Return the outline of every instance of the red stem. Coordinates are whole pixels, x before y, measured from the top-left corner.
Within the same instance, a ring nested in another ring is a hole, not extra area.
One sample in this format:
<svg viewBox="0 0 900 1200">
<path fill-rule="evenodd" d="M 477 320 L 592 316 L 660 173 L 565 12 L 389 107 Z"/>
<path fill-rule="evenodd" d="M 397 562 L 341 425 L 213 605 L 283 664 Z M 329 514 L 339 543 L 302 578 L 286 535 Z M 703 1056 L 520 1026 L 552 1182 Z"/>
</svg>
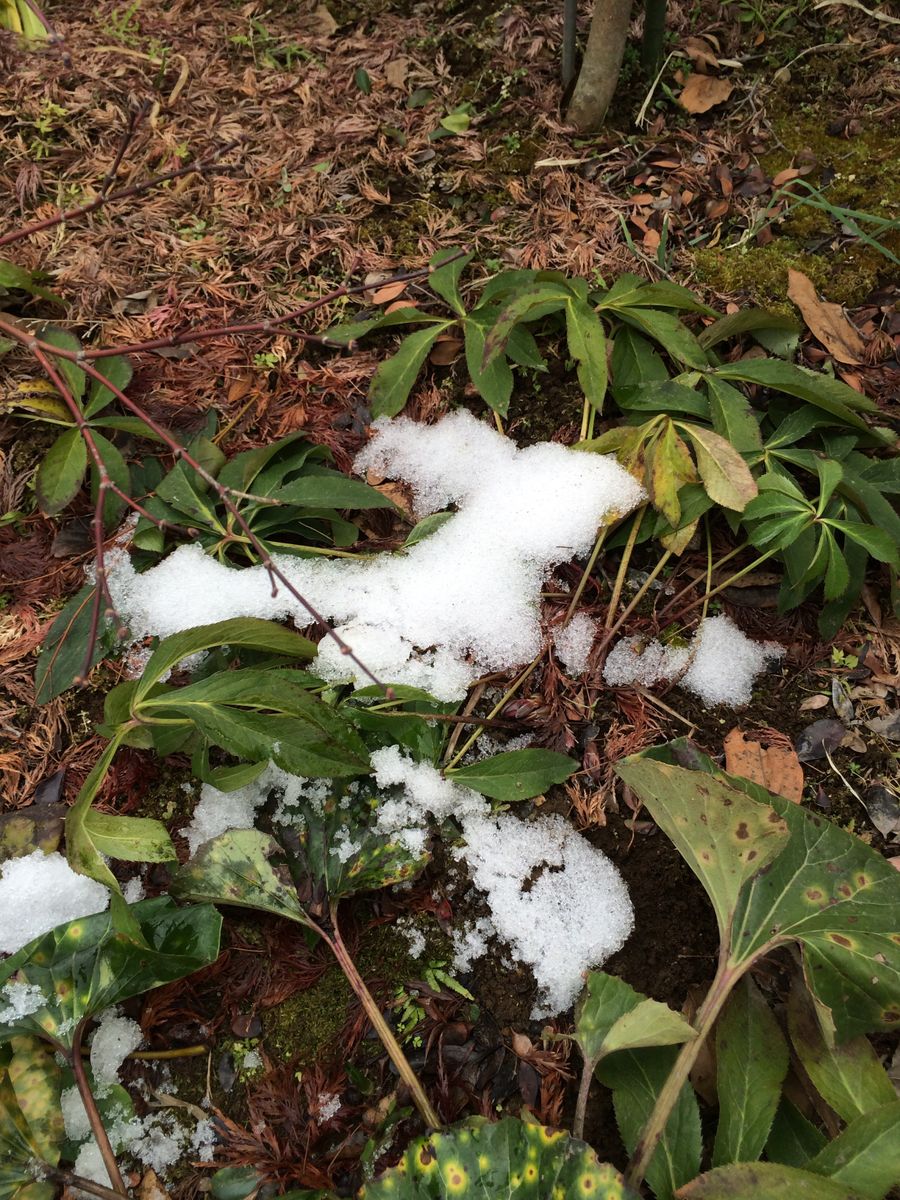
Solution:
<svg viewBox="0 0 900 1200">
<path fill-rule="evenodd" d="M 74 1032 L 72 1050 L 69 1056 L 74 1078 L 92 1130 L 113 1189 L 122 1196 L 127 1196 L 127 1191 L 97 1105 L 88 1081 L 83 1062 L 81 1045 L 88 1018 L 84 1018 L 78 1024 Z"/>
</svg>

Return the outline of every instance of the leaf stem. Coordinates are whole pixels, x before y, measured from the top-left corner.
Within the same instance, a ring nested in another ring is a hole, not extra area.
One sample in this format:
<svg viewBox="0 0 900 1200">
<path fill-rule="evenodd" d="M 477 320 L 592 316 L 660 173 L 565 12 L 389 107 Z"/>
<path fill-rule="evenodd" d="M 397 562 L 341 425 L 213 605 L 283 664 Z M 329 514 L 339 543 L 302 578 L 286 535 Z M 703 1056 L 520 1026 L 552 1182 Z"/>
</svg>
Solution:
<svg viewBox="0 0 900 1200">
<path fill-rule="evenodd" d="M 543 651 L 534 659 L 520 674 L 510 687 L 493 707 L 486 718 L 479 719 L 479 726 L 465 742 L 449 761 L 444 764 L 443 770 L 451 769 L 463 758 L 465 754 L 481 735 L 486 727 L 516 693 L 524 682 L 530 677 L 543 657 Z"/>
<path fill-rule="evenodd" d="M 571 600 L 563 621 L 563 626 L 567 625 L 574 614 L 586 586 L 588 578 L 593 570 L 606 537 L 611 527 L 610 525 L 605 525 L 600 530 L 593 549 Z"/>
<path fill-rule="evenodd" d="M 687 1080 L 702 1047 L 735 985 L 752 963 L 752 958 L 736 964 L 728 954 L 727 945 L 723 942 L 720 949 L 720 960 L 713 982 L 695 1018 L 696 1038 L 683 1044 L 670 1073 L 657 1098 L 651 1114 L 641 1132 L 625 1173 L 625 1185 L 637 1191 L 643 1180 L 682 1088 Z"/>
<path fill-rule="evenodd" d="M 624 548 L 622 557 L 615 581 L 606 616 L 605 627 L 609 630 L 613 624 L 615 614 L 621 595 L 633 551 L 642 522 L 648 506 L 644 503 L 636 514 Z"/>
<path fill-rule="evenodd" d="M 363 1006 L 375 1031 L 384 1045 L 400 1077 L 406 1085 L 422 1117 L 429 1128 L 435 1129 L 441 1127 L 441 1122 L 395 1036 L 384 1018 L 376 1001 L 369 991 L 343 941 L 340 932 L 337 917 L 337 902 L 333 901 L 331 905 L 332 935 L 323 934 L 350 984 Z"/>
<path fill-rule="evenodd" d="M 113 1189 L 112 1193 L 104 1190 L 104 1195 L 127 1196 L 127 1190 L 123 1180 L 104 1124 L 89 1083 L 82 1059 L 82 1041 L 89 1017 L 84 1017 L 77 1025 L 74 1032 L 71 1052 L 68 1056 L 78 1090 L 94 1137 L 96 1141 Z"/>
</svg>

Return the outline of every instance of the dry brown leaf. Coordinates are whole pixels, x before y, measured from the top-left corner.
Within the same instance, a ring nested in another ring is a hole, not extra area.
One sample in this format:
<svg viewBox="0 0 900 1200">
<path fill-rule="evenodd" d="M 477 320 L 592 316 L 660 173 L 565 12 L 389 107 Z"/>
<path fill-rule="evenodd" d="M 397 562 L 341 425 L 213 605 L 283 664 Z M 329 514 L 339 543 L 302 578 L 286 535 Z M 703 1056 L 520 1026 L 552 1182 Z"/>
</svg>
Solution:
<svg viewBox="0 0 900 1200">
<path fill-rule="evenodd" d="M 315 33 L 321 36 L 330 36 L 338 29 L 338 23 L 325 4 L 320 4 L 312 14 L 310 19 L 312 28 Z"/>
<path fill-rule="evenodd" d="M 139 1200 L 169 1200 L 170 1194 L 161 1184 L 154 1170 L 150 1169 L 146 1173 L 141 1180 L 138 1191 Z"/>
<path fill-rule="evenodd" d="M 732 93 L 733 85 L 728 79 L 694 73 L 688 79 L 678 98 L 680 104 L 688 113 L 701 114 L 726 101 Z"/>
<path fill-rule="evenodd" d="M 391 86 L 400 89 L 405 87 L 409 62 L 407 58 L 401 57 L 387 63 L 385 67 L 385 78 L 387 83 Z"/>
<path fill-rule="evenodd" d="M 775 175 L 772 180 L 773 186 L 778 187 L 799 177 L 801 172 L 798 168 L 786 168 Z"/>
<path fill-rule="evenodd" d="M 709 43 L 699 37 L 687 37 L 683 43 L 683 48 L 692 61 L 694 69 L 705 74 L 719 68 L 719 61 Z"/>
<path fill-rule="evenodd" d="M 859 334 L 847 319 L 839 305 L 819 300 L 812 282 L 803 272 L 789 269 L 788 295 L 798 308 L 811 332 L 840 363 L 858 364 L 864 360 L 865 346 Z"/>
<path fill-rule="evenodd" d="M 766 748 L 759 742 L 747 737 L 737 726 L 725 737 L 726 772 L 737 775 L 759 784 L 774 793 L 798 803 L 802 800 L 803 784 L 803 769 L 793 748 L 772 745 Z"/>
<path fill-rule="evenodd" d="M 395 300 L 406 290 L 407 284 L 405 281 L 400 281 L 385 286 L 376 290 L 372 295 L 372 301 L 377 304 L 386 303 Z"/>
<path fill-rule="evenodd" d="M 799 711 L 812 711 L 827 707 L 830 703 L 830 697 L 823 694 L 818 694 L 810 697 L 802 702 L 799 707 Z"/>
<path fill-rule="evenodd" d="M 434 365 L 447 366 L 454 362 L 463 346 L 462 340 L 455 337 L 449 336 L 439 338 L 429 356 L 429 361 Z"/>
</svg>

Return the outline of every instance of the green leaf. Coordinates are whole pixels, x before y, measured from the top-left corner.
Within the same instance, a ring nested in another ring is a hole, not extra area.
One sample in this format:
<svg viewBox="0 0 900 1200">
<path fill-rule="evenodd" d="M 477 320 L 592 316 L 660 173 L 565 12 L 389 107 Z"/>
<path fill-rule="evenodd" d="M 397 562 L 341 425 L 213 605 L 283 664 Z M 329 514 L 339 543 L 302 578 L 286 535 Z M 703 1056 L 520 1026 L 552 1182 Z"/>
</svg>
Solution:
<svg viewBox="0 0 900 1200">
<path fill-rule="evenodd" d="M 557 283 L 535 283 L 515 292 L 497 317 L 486 338 L 481 370 L 486 370 L 504 350 L 514 327 L 522 321 L 534 320 L 541 316 L 563 309 L 571 296 L 569 289 Z"/>
<path fill-rule="evenodd" d="M 446 771 L 446 776 L 456 782 L 499 801 L 513 801 L 527 799 L 541 794 L 551 786 L 565 781 L 578 768 L 578 762 L 565 755 L 544 749 L 524 749 L 502 753 L 466 766 Z"/>
<path fill-rule="evenodd" d="M 428 279 L 429 287 L 438 295 L 460 316 L 465 316 L 465 308 L 459 290 L 459 280 L 462 273 L 473 257 L 472 253 L 460 254 L 458 250 L 441 249 L 432 257 L 429 264 L 431 269 Z M 455 255 L 450 262 L 445 261 Z"/>
<path fill-rule="evenodd" d="M 585 396 L 593 408 L 601 412 L 607 386 L 607 372 L 606 341 L 602 323 L 589 303 L 573 296 L 566 304 L 566 318 L 567 342 L 570 354 L 576 360 L 578 379 Z"/>
<path fill-rule="evenodd" d="M 311 927 L 311 923 L 300 905 L 295 888 L 283 863 L 283 854 L 273 838 L 257 830 L 232 830 L 203 843 L 189 862 L 180 868 L 172 880 L 170 891 L 176 897 L 227 904 L 267 912 Z"/>
<path fill-rule="evenodd" d="M 858 1190 L 868 1200 L 882 1200 L 886 1193 L 900 1181 L 900 1101 L 895 1100 L 854 1120 L 807 1164 L 807 1169 L 841 1184 Z"/>
<path fill-rule="evenodd" d="M 56 515 L 73 500 L 81 488 L 87 466 L 87 449 L 79 429 L 71 429 L 60 435 L 50 448 L 40 464 L 35 479 L 35 487 L 37 498 L 43 512 L 48 515 Z"/>
<path fill-rule="evenodd" d="M 133 905 L 126 910 L 133 918 L 133 929 L 118 928 L 111 911 L 65 923 L 35 939 L 0 964 L 0 986 L 12 977 L 40 988 L 46 1000 L 45 1006 L 0 1028 L 0 1042 L 20 1032 L 57 1040 L 65 1049 L 71 1049 L 76 1025 L 83 1019 L 148 990 L 182 978 L 213 962 L 218 954 L 221 919 L 213 907 L 203 905 L 179 908 L 167 896 Z"/>
<path fill-rule="evenodd" d="M 825 1135 L 807 1120 L 791 1102 L 783 1097 L 777 1111 L 766 1147 L 766 1155 L 769 1160 L 791 1166 L 804 1167 L 811 1158 L 815 1156 L 826 1143 Z"/>
<path fill-rule="evenodd" d="M 637 307 L 622 307 L 615 305 L 614 310 L 623 322 L 636 328 L 660 344 L 676 362 L 699 369 L 708 369 L 709 363 L 706 354 L 694 336 L 674 313 Z"/>
<path fill-rule="evenodd" d="M 789 835 L 787 826 L 772 809 L 753 800 L 714 778 L 704 778 L 703 774 L 645 757 L 633 756 L 616 763 L 616 773 L 646 805 L 654 819 L 671 840 L 706 890 L 716 911 L 721 939 L 729 941 L 733 914 L 744 884 L 777 857 L 787 844 Z"/>
<path fill-rule="evenodd" d="M 745 461 L 733 446 L 717 433 L 700 427 L 678 422 L 677 427 L 688 436 L 693 443 L 700 477 L 709 496 L 718 504 L 740 513 L 757 494 L 757 485 Z"/>
<path fill-rule="evenodd" d="M 127 495 L 131 493 L 131 478 L 129 469 L 121 453 L 116 446 L 95 429 L 92 436 L 110 480 L 123 492 Z M 104 502 L 103 513 L 104 528 L 109 529 L 116 525 L 125 507 L 125 501 L 112 491 L 107 491 Z M 92 481 L 91 494 L 92 501 L 96 501 L 99 484 L 97 468 L 92 467 L 91 476 Z"/>
<path fill-rule="evenodd" d="M 43 1160 L 53 1165 L 59 1162 L 61 1148 L 65 1139 L 65 1129 L 61 1106 L 62 1072 L 51 1047 L 36 1038 L 18 1037 L 11 1039 L 12 1052 L 7 1072 L 22 1113 L 28 1124 L 30 1133 Z"/>
<path fill-rule="evenodd" d="M 716 1027 L 716 1059 L 719 1118 L 712 1158 L 713 1166 L 758 1159 L 766 1145 L 780 1098 L 782 1085 L 789 1065 L 789 1051 L 779 1026 L 767 1003 L 749 977 L 745 976 L 736 986 Z"/>
<path fill-rule="evenodd" d="M 892 1084 L 867 1038 L 860 1036 L 833 1046 L 827 1045 L 813 1006 L 803 988 L 795 985 L 791 990 L 788 1007 L 788 1024 L 792 1044 L 806 1073 L 820 1095 L 843 1120 L 850 1122 L 894 1101 L 896 1097 Z"/>
<path fill-rule="evenodd" d="M 65 382 L 72 397 L 79 406 L 85 391 L 86 379 L 84 371 L 68 358 L 51 356 L 53 363 Z M 51 325 L 45 325 L 38 328 L 36 332 L 38 339 L 60 349 L 79 355 L 83 349 L 79 340 L 70 333 Z"/>
<path fill-rule="evenodd" d="M 375 488 L 359 480 L 353 480 L 336 472 L 329 475 L 311 474 L 303 476 L 270 493 L 270 498 L 285 504 L 318 508 L 357 509 L 388 508 L 396 509 L 396 505 L 386 496 Z"/>
<path fill-rule="evenodd" d="M 274 623 L 256 618 L 239 617 L 192 629 L 172 635 L 162 640 L 147 662 L 134 698 L 138 704 L 156 683 L 188 655 L 217 646 L 240 646 L 293 659 L 310 660 L 316 655 L 316 646 L 305 638 Z"/>
<path fill-rule="evenodd" d="M 181 524 L 204 526 L 222 533 L 224 528 L 216 513 L 216 496 L 207 494 L 203 489 L 207 486 L 196 473 L 182 462 L 178 462 L 157 486 L 155 495 L 168 505 L 179 515 Z"/>
<path fill-rule="evenodd" d="M 702 1175 L 680 1189 L 677 1194 L 678 1200 L 784 1200 L 787 1196 L 792 1200 L 867 1200 L 864 1195 L 841 1184 L 793 1167 L 770 1163 L 742 1163 L 717 1168 Z"/>
<path fill-rule="evenodd" d="M 799 323 L 792 318 L 778 313 L 749 308 L 721 317 L 701 332 L 698 336 L 698 340 L 702 347 L 707 350 L 720 343 L 747 332 L 769 331 L 796 336 L 801 330 Z"/>
<path fill-rule="evenodd" d="M 626 325 L 616 332 L 610 361 L 613 395 L 620 404 L 622 399 L 654 383 L 667 382 L 669 375 L 663 359 L 649 341 Z"/>
<path fill-rule="evenodd" d="M 372 88 L 371 80 L 366 70 L 360 67 L 354 72 L 354 82 L 357 88 L 365 95 L 370 95 Z"/>
<path fill-rule="evenodd" d="M 507 417 L 509 402 L 513 388 L 513 373 L 504 354 L 498 355 L 484 368 L 485 344 L 488 330 L 492 325 L 497 310 L 491 310 L 486 314 L 476 311 L 464 322 L 464 340 L 466 363 L 473 385 L 491 409 L 503 418 Z"/>
<path fill-rule="evenodd" d="M 163 862 L 177 860 L 177 854 L 165 826 L 156 819 L 102 813 L 92 809 L 85 815 L 85 830 L 98 851 L 109 858 L 134 862 Z"/>
<path fill-rule="evenodd" d="M 594 1149 L 563 1132 L 507 1116 L 494 1124 L 478 1116 L 411 1142 L 399 1163 L 365 1185 L 359 1195 L 367 1200 L 449 1200 L 453 1197 L 482 1197 L 492 1200 L 520 1200 L 595 1196 L 604 1200 L 638 1200 L 614 1168 L 599 1161 Z"/>
<path fill-rule="evenodd" d="M 858 415 L 858 411 L 878 411 L 877 406 L 847 385 L 826 375 L 779 360 L 755 358 L 716 367 L 714 374 L 723 379 L 752 383 L 797 397 L 836 418 L 839 422 L 860 430 L 869 430 L 866 422 Z"/>
<path fill-rule="evenodd" d="M 612 288 L 599 298 L 600 308 L 646 307 L 671 308 L 702 313 L 711 316 L 715 315 L 714 310 L 705 305 L 688 289 L 680 285 L 665 281 L 650 283 L 638 276 L 626 273 L 618 278 Z"/>
<path fill-rule="evenodd" d="M 373 417 L 396 416 L 403 408 L 423 364 L 439 335 L 452 325 L 454 321 L 443 321 L 407 336 L 393 356 L 380 364 L 373 376 L 368 393 Z"/>
<path fill-rule="evenodd" d="M 35 671 L 35 702 L 40 705 L 46 704 L 71 686 L 86 666 L 85 660 L 91 626 L 94 595 L 94 584 L 86 584 L 65 606 L 57 616 L 42 644 Z M 100 634 L 96 641 L 91 660 L 87 665 L 88 672 L 110 651 L 116 640 L 115 624 L 101 611 Z"/>
<path fill-rule="evenodd" d="M 762 438 L 758 421 L 746 397 L 738 389 L 710 374 L 705 381 L 710 407 L 710 415 L 715 432 L 725 439 L 739 452 L 748 453 L 762 449 Z"/>
<path fill-rule="evenodd" d="M 636 1051 L 621 1051 L 604 1059 L 598 1069 L 599 1080 L 613 1089 L 613 1101 L 617 1124 L 626 1150 L 632 1154 L 678 1053 L 674 1048 L 661 1047 Z M 646 1174 L 646 1180 L 659 1200 L 672 1200 L 678 1187 L 695 1176 L 700 1166 L 702 1145 L 699 1107 L 691 1085 L 686 1082 L 680 1092 Z"/>
<path fill-rule="evenodd" d="M 0 289 L 25 291 L 32 295 L 63 304 L 64 302 L 54 293 L 36 283 L 33 274 L 7 260 L 0 260 Z"/>
<path fill-rule="evenodd" d="M 697 474 L 685 442 L 678 436 L 673 422 L 666 419 L 659 435 L 647 448 L 645 455 L 646 467 L 644 477 L 644 483 L 654 507 L 665 516 L 672 528 L 677 528 L 681 519 L 680 489 L 687 483 L 695 482 Z"/>
<path fill-rule="evenodd" d="M 831 528 L 839 531 L 862 547 L 873 557 L 880 561 L 895 564 L 898 560 L 898 548 L 891 536 L 882 529 L 860 522 L 828 518 L 826 524 Z"/>
<path fill-rule="evenodd" d="M 431 514 L 417 523 L 410 532 L 403 544 L 402 549 L 408 549 L 420 541 L 430 536 L 455 516 L 454 512 L 441 512 Z"/>
<path fill-rule="evenodd" d="M 639 389 L 628 389 L 617 396 L 620 407 L 627 413 L 663 413 L 669 416 L 678 415 L 688 415 L 704 420 L 710 420 L 709 402 L 705 395 L 693 388 L 674 380 L 658 383 L 650 383 Z"/>
<path fill-rule="evenodd" d="M 122 356 L 114 356 L 94 361 L 94 368 L 120 391 L 124 391 L 133 376 L 132 368 L 128 359 Z M 108 387 L 93 379 L 84 412 L 87 419 L 96 416 L 114 399 L 114 394 Z"/>
<path fill-rule="evenodd" d="M 574 1037 L 580 1048 L 588 1070 L 593 1071 L 602 1058 L 616 1051 L 683 1043 L 696 1038 L 696 1031 L 684 1018 L 666 1005 L 644 997 L 619 978 L 599 971 L 588 971 L 587 976 L 587 989 L 576 1010 Z"/>
</svg>

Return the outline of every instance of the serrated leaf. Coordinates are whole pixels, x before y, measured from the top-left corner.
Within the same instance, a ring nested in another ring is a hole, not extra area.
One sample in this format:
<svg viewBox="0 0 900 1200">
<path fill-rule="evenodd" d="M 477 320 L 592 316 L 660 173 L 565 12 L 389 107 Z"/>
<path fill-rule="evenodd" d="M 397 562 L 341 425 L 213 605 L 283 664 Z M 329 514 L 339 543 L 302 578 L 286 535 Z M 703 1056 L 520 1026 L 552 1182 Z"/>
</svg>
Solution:
<svg viewBox="0 0 900 1200">
<path fill-rule="evenodd" d="M 373 417 L 395 416 L 403 409 L 420 370 L 439 335 L 453 325 L 454 321 L 443 321 L 408 335 L 393 356 L 381 363 L 373 376 L 368 393 Z"/>
<path fill-rule="evenodd" d="M 507 1116 L 494 1124 L 476 1117 L 411 1142 L 397 1166 L 386 1171 L 360 1189 L 359 1200 L 447 1200 L 453 1197 L 489 1197 L 493 1200 L 527 1200 L 532 1197 L 555 1197 L 594 1196 L 608 1200 L 637 1200 L 637 1195 L 625 1186 L 620 1174 L 612 1166 L 600 1162 L 593 1148 L 563 1132 Z"/>
<path fill-rule="evenodd" d="M 157 986 L 178 980 L 213 962 L 218 954 L 221 919 L 214 908 L 203 905 L 179 908 L 167 896 L 134 904 L 127 910 L 134 923 L 134 932 L 117 927 L 112 911 L 70 921 L 37 938 L 0 963 L 0 987 L 11 977 L 40 988 L 46 1001 L 45 1006 L 0 1028 L 0 1042 L 21 1033 L 54 1039 L 70 1050 L 75 1027 L 82 1019 Z"/>
<path fill-rule="evenodd" d="M 442 249 L 433 256 L 429 263 L 431 270 L 428 279 L 429 287 L 444 300 L 459 316 L 465 315 L 465 308 L 459 292 L 459 280 L 462 273 L 474 256 L 470 253 L 460 255 L 459 251 Z M 445 261 L 455 255 L 450 262 Z"/>
<path fill-rule="evenodd" d="M 543 793 L 550 786 L 564 782 L 578 767 L 577 761 L 565 755 L 544 749 L 525 749 L 501 753 L 460 768 L 446 771 L 447 778 L 497 800 L 510 801 L 528 799 Z"/>
<path fill-rule="evenodd" d="M 828 1045 L 823 1035 L 814 1009 L 803 988 L 795 985 L 790 992 L 788 1007 L 788 1025 L 792 1044 L 806 1073 L 820 1095 L 843 1120 L 850 1122 L 897 1099 L 892 1084 L 867 1038 L 860 1036 L 832 1046 Z"/>
<path fill-rule="evenodd" d="M 127 495 L 131 493 L 131 478 L 129 469 L 121 453 L 116 446 L 95 429 L 92 436 L 110 480 L 123 492 Z M 124 500 L 109 489 L 105 497 L 103 512 L 104 528 L 109 529 L 116 525 L 126 505 Z M 91 501 L 96 501 L 99 484 L 97 468 L 92 466 L 91 475 Z"/>
<path fill-rule="evenodd" d="M 681 505 L 678 493 L 685 484 L 697 481 L 697 473 L 686 445 L 678 435 L 672 422 L 665 419 L 660 433 L 646 451 L 646 467 L 643 482 L 654 508 L 663 514 L 673 529 L 677 528 L 681 519 Z"/>
<path fill-rule="evenodd" d="M 739 452 L 748 453 L 762 449 L 762 438 L 759 424 L 747 399 L 738 389 L 713 375 L 708 375 L 705 381 L 710 407 L 710 414 L 715 432 L 725 439 Z"/>
<path fill-rule="evenodd" d="M 484 314 L 476 311 L 464 322 L 464 340 L 466 363 L 473 385 L 491 409 L 504 419 L 507 415 L 513 387 L 513 374 L 505 355 L 499 353 L 486 368 L 484 364 L 486 335 L 494 319 L 492 313 Z"/>
<path fill-rule="evenodd" d="M 577 374 L 583 393 L 593 408 L 601 412 L 607 386 L 606 340 L 601 320 L 588 302 L 573 296 L 567 302 L 565 311 L 568 350 L 577 363 Z"/>
<path fill-rule="evenodd" d="M 808 1121 L 790 1101 L 783 1097 L 779 1105 L 766 1146 L 766 1156 L 768 1160 L 798 1167 L 804 1167 L 826 1144 L 825 1135 L 815 1126 Z"/>
<path fill-rule="evenodd" d="M 36 296 L 62 304 L 61 298 L 36 282 L 32 273 L 6 260 L 0 260 L 0 288 L 25 291 L 32 295 Z"/>
<path fill-rule="evenodd" d="M 284 857 L 273 837 L 258 830 L 233 830 L 217 836 L 202 844 L 191 859 L 177 871 L 170 886 L 171 893 L 177 897 L 250 908 L 309 925 L 309 919 L 301 907 L 294 887 L 286 868 L 273 866 L 271 860 L 277 861 Z"/>
<path fill-rule="evenodd" d="M 719 1117 L 712 1159 L 713 1166 L 758 1159 L 766 1145 L 781 1095 L 781 1089 L 789 1064 L 789 1051 L 779 1026 L 768 1005 L 748 976 L 744 977 L 736 986 L 716 1026 L 717 1089 L 719 1104 Z"/>
<path fill-rule="evenodd" d="M 48 515 L 56 515 L 73 500 L 81 488 L 87 467 L 88 456 L 84 440 L 78 429 L 71 429 L 60 435 L 50 448 L 40 464 L 35 479 L 35 490 L 42 511 Z"/>
<path fill-rule="evenodd" d="M 895 1100 L 854 1120 L 814 1157 L 807 1164 L 807 1170 L 827 1177 L 836 1182 L 855 1189 L 868 1200 L 882 1200 L 886 1193 L 900 1181 L 900 1101 Z"/>
<path fill-rule="evenodd" d="M 94 586 L 88 583 L 68 602 L 56 618 L 42 644 L 35 671 L 35 703 L 44 705 L 71 686 L 84 667 L 92 618 Z M 99 636 L 95 644 L 91 660 L 87 665 L 88 671 L 97 664 L 110 650 L 115 642 L 115 628 L 112 620 L 101 611 Z"/>
<path fill-rule="evenodd" d="M 24 1115 L 21 1111 L 16 1094 L 6 1071 L 0 1068 L 0 1200 L 10 1200 L 35 1182 L 33 1163 L 41 1158 L 40 1149 Z"/>
<path fill-rule="evenodd" d="M 51 356 L 55 367 L 62 376 L 72 397 L 80 407 L 86 384 L 85 372 L 69 358 Z M 60 349 L 75 354 L 80 354 L 83 348 L 79 340 L 72 334 L 51 325 L 45 325 L 38 328 L 36 332 L 38 339 Z"/>
<path fill-rule="evenodd" d="M 660 344 L 676 362 L 699 369 L 708 369 L 709 363 L 706 354 L 692 333 L 674 313 L 656 309 L 631 306 L 623 307 L 617 304 L 613 308 L 622 321 L 636 328 Z"/>
<path fill-rule="evenodd" d="M 520 322 L 532 320 L 564 308 L 572 293 L 568 288 L 557 283 L 542 283 L 536 282 L 516 292 L 498 315 L 486 337 L 481 369 L 485 371 L 504 350 L 513 328 Z"/>
<path fill-rule="evenodd" d="M 862 547 L 873 557 L 883 562 L 896 564 L 898 559 L 898 547 L 890 535 L 881 529 L 861 522 L 828 518 L 826 523 L 831 528 L 839 531 Z"/>
<path fill-rule="evenodd" d="M 627 325 L 616 331 L 610 363 L 612 379 L 611 385 L 614 397 L 618 402 L 654 383 L 667 382 L 668 371 L 662 358 L 650 342 Z"/>
<path fill-rule="evenodd" d="M 869 430 L 866 422 L 858 415 L 858 411 L 877 411 L 877 406 L 843 382 L 781 360 L 756 358 L 719 366 L 714 373 L 722 379 L 753 383 L 797 397 L 836 418 L 839 422 L 861 430 Z"/>
<path fill-rule="evenodd" d="M 679 422 L 677 427 L 690 438 L 695 450 L 698 470 L 705 489 L 714 502 L 734 511 L 742 512 L 758 492 L 757 485 L 745 461 L 730 443 L 713 431 Z"/>
<path fill-rule="evenodd" d="M 721 317 L 703 330 L 698 336 L 698 340 L 704 349 L 709 349 L 722 342 L 747 332 L 771 331 L 796 336 L 802 328 L 794 319 L 778 313 L 750 308 Z"/>
<path fill-rule="evenodd" d="M 133 372 L 129 360 L 123 356 L 116 355 L 95 361 L 93 365 L 99 373 L 120 391 L 124 391 L 131 380 Z M 112 390 L 94 378 L 84 410 L 85 416 L 89 418 L 97 415 L 115 398 Z"/>
<path fill-rule="evenodd" d="M 713 1169 L 677 1190 L 677 1200 L 784 1200 L 789 1197 L 793 1200 L 867 1200 L 862 1194 L 839 1183 L 797 1168 L 773 1163 L 742 1163 Z"/>
<path fill-rule="evenodd" d="M 675 1048 L 662 1047 L 637 1051 L 621 1051 L 602 1060 L 597 1072 L 601 1082 L 613 1089 L 613 1101 L 617 1124 L 626 1149 L 631 1155 L 677 1056 Z M 699 1107 L 691 1085 L 686 1082 L 680 1092 L 646 1173 L 646 1179 L 658 1200 L 672 1200 L 678 1187 L 694 1177 L 699 1169 L 702 1149 Z"/>
<path fill-rule="evenodd" d="M 588 971 L 586 991 L 577 1007 L 574 1036 L 589 1070 L 594 1070 L 602 1058 L 616 1051 L 682 1043 L 696 1038 L 696 1031 L 684 1018 L 666 1005 L 642 996 L 623 980 L 599 971 Z"/>
</svg>

